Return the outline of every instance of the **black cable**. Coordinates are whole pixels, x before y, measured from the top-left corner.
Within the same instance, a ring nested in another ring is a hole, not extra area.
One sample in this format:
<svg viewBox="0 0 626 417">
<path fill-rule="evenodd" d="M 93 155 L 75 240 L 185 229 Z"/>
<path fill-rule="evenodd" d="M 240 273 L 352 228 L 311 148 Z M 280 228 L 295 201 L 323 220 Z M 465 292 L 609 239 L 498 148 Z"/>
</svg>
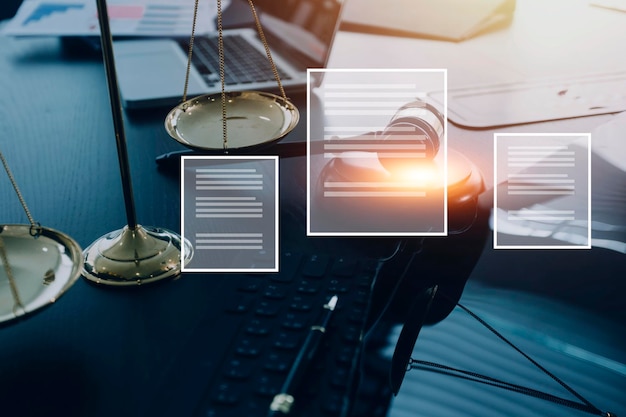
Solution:
<svg viewBox="0 0 626 417">
<path fill-rule="evenodd" d="M 580 403 L 560 397 L 541 391 L 515 384 L 477 373 L 448 366 L 432 362 L 418 360 L 411 358 L 407 370 L 423 368 L 425 370 L 440 372 L 453 376 L 461 377 L 475 382 L 479 382 L 504 389 L 541 399 L 589 413 L 605 417 L 617 417 L 614 413 L 602 411 L 568 385 L 529 356 L 483 319 L 462 304 L 457 301 L 456 305 L 467 313 L 500 339 L 527 359 L 530 363 L 550 377 L 579 400 L 582 401 Z M 442 296 L 453 302 L 450 298 L 442 294 Z"/>
<path fill-rule="evenodd" d="M 586 399 L 567 384 L 555 375 L 553 374 L 525 353 L 490 325 L 477 315 L 460 303 L 457 303 L 458 306 L 475 319 L 482 325 L 523 356 L 536 367 L 550 377 L 569 392 L 589 407 L 596 410 L 601 414 L 601 410 L 594 406 Z"/>
<path fill-rule="evenodd" d="M 605 415 L 600 410 L 593 406 L 567 399 L 541 391 L 515 384 L 477 373 L 440 364 L 421 360 L 411 359 L 409 365 L 411 369 L 420 369 L 434 372 L 438 372 L 452 376 L 460 377 L 472 381 L 477 382 L 541 399 L 582 411 L 592 414 Z"/>
</svg>

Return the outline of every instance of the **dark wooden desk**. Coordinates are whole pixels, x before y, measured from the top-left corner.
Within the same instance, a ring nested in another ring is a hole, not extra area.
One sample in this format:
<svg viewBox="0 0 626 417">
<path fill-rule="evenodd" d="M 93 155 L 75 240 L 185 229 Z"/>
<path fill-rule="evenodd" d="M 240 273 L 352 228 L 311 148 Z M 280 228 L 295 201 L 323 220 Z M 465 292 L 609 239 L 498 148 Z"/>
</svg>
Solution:
<svg viewBox="0 0 626 417">
<path fill-rule="evenodd" d="M 107 416 L 169 416 L 172 410 L 176 415 L 191 416 L 220 355 L 207 355 L 212 343 L 223 353 L 230 348 L 217 340 L 227 296 L 214 297 L 227 287 L 227 279 L 184 273 L 180 280 L 124 290 L 97 287 L 80 279 L 56 304 L 19 323 L 0 330 L 0 404 L 9 404 L 11 409 L 24 415 Z M 70 235 L 84 248 L 104 234 L 124 226 L 126 219 L 105 75 L 100 56 L 71 42 L 54 39 L 1 39 L 0 68 L 0 124 L 3 128 L 2 149 L 36 221 Z M 126 132 L 138 223 L 180 231 L 180 195 L 179 170 L 158 170 L 154 159 L 164 153 L 185 149 L 167 136 L 163 123 L 169 108 L 126 114 Z M 301 215 L 305 208 L 306 166 L 304 157 L 281 158 L 281 208 L 293 205 Z M 376 244 L 352 239 L 348 244 L 323 238 L 307 239 L 304 221 L 292 230 L 284 224 L 281 230 L 281 247 L 299 244 L 333 253 L 333 247 L 362 254 L 377 250 Z M 461 272 L 465 280 L 481 249 L 486 230 L 484 218 L 478 243 L 458 252 L 471 261 L 449 264 L 442 240 L 433 245 L 435 263 L 430 270 L 438 270 L 442 261 L 450 265 L 445 274 Z M 8 180 L 0 183 L 0 222 L 9 224 L 27 222 Z M 306 96 L 291 97 L 300 111 L 301 121 L 286 141 L 306 140 Z M 188 376 L 177 370 L 182 360 L 193 368 Z M 167 411 L 161 406 L 170 398 L 191 400 L 169 403 Z M 460 296 L 464 281 L 453 295 Z M 394 240 L 382 239 L 383 245 Z"/>
<path fill-rule="evenodd" d="M 222 316 L 233 299 L 234 281 L 246 277 L 187 273 L 179 279 L 138 288 L 100 288 L 81 279 L 57 303 L 21 321 L 0 329 L 0 404 L 9 408 L 9 415 L 117 416 L 192 416 L 222 361 L 233 348 L 224 326 L 241 327 Z M 54 39 L 1 39 L 0 124 L 3 128 L 2 149 L 36 222 L 70 235 L 84 248 L 101 236 L 126 225 L 116 148 L 103 65 L 99 56 L 71 42 Z M 124 115 L 138 223 L 180 231 L 180 170 L 157 169 L 156 156 L 185 148 L 168 137 L 163 124 L 169 107 Z M 306 167 L 304 157 L 280 158 L 280 179 L 281 212 L 289 213 L 288 205 L 301 217 L 305 211 Z M 298 224 L 281 224 L 281 248 L 314 249 L 334 253 L 333 248 L 355 252 L 350 244 L 328 245 L 324 239 L 307 240 L 304 220 L 299 218 Z M 0 182 L 0 221 L 4 224 L 28 222 L 8 180 Z M 291 97 L 301 112 L 300 124 L 285 140 L 300 141 L 306 140 L 306 96 Z M 357 362 L 350 359 L 352 373 Z"/>
<path fill-rule="evenodd" d="M 219 319 L 211 305 L 207 305 L 206 293 L 216 288 L 211 280 L 190 278 L 129 291 L 121 291 L 99 288 L 81 280 L 53 306 L 19 324 L 0 329 L 0 402 L 16 415 L 37 416 L 148 416 L 159 398 L 180 387 L 201 389 L 201 381 L 168 379 L 180 355 L 201 355 L 198 351 L 185 353 L 181 348 L 198 328 Z M 104 71 L 100 57 L 65 48 L 58 39 L 13 39 L 0 37 L 0 144 L 36 220 L 47 226 L 68 233 L 84 248 L 102 235 L 125 225 L 125 215 Z M 497 252 L 487 247 L 473 275 L 498 285 L 543 293 L 612 315 L 618 310 L 616 293 L 623 292 L 624 281 L 612 282 L 597 288 L 596 266 L 602 266 L 601 272 L 623 271 L 623 257 L 597 250 L 586 252 L 535 253 Z M 168 137 L 162 125 L 168 108 L 127 115 L 126 128 L 138 221 L 179 231 L 179 183 L 177 175 L 157 170 L 154 158 L 163 153 L 183 148 Z M 26 219 L 7 179 L 0 181 L 0 223 L 25 223 Z M 453 127 L 453 143 L 480 162 L 481 145 L 490 144 L 490 133 L 465 131 Z M 584 279 L 569 279 L 550 284 L 546 277 L 563 275 L 563 265 L 568 265 L 568 272 L 583 265 L 586 269 L 577 271 Z M 294 174 L 291 179 L 298 184 L 305 176 L 303 161 L 283 161 Z M 302 111 L 303 120 L 289 139 L 305 139 L 306 112 Z M 524 275 L 529 265 L 537 266 L 539 273 L 531 277 Z M 484 162 L 492 159 L 489 151 L 483 154 Z"/>
<path fill-rule="evenodd" d="M 199 324 L 216 322 L 215 309 L 207 301 L 206 292 L 217 285 L 211 279 L 191 278 L 123 291 L 96 287 L 81 279 L 57 303 L 24 321 L 0 329 L 0 407 L 6 415 L 139 416 L 149 412 L 152 403 L 167 387 L 194 386 L 194 381 L 168 381 L 167 376 L 189 336 Z M 0 105 L 1 147 L 35 219 L 44 225 L 64 232 L 72 237 L 84 248 L 100 236 L 124 226 L 126 221 L 104 69 L 99 56 L 68 48 L 58 39 L 13 39 L 1 37 L 0 42 Z M 127 116 L 126 129 L 138 222 L 180 231 L 180 198 L 178 173 L 158 171 L 155 162 L 156 155 L 183 148 L 168 137 L 163 125 L 167 108 Z M 3 173 L 0 183 L 0 218 L 2 223 L 28 223 L 8 180 Z M 303 138 L 304 118 L 293 136 Z"/>
</svg>

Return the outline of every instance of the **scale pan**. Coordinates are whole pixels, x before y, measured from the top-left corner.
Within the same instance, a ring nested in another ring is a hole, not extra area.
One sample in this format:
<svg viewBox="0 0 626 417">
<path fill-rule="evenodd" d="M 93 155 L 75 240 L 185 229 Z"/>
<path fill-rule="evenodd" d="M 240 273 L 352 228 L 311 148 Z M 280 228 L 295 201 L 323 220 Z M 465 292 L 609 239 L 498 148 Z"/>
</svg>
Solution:
<svg viewBox="0 0 626 417">
<path fill-rule="evenodd" d="M 37 237 L 31 236 L 32 226 L 23 225 L 0 225 L 0 327 L 26 317 L 52 304 L 76 282 L 80 275 L 83 262 L 82 250 L 75 241 L 63 233 L 43 227 L 36 229 L 40 232 Z"/>
<path fill-rule="evenodd" d="M 290 102 L 279 96 L 270 93 L 253 91 L 226 93 L 227 139 L 227 150 L 240 150 L 251 151 L 255 148 L 264 146 L 280 139 L 290 132 L 297 125 L 299 118 L 299 113 L 296 107 Z M 180 104 L 170 111 L 165 121 L 165 127 L 170 136 L 184 145 L 193 149 L 203 151 L 216 151 L 223 152 L 225 148 L 222 127 L 222 101 L 221 94 L 214 94 L 195 97 Z"/>
</svg>

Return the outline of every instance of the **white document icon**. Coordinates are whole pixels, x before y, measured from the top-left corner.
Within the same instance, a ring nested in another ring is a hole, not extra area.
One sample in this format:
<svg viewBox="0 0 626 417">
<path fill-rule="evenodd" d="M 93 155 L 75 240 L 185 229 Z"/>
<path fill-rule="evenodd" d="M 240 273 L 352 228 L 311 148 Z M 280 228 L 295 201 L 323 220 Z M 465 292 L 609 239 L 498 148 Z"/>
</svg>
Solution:
<svg viewBox="0 0 626 417">
<path fill-rule="evenodd" d="M 495 189 L 493 222 L 494 236 L 494 249 L 565 249 L 576 248 L 587 249 L 591 247 L 591 168 L 591 134 L 494 134 L 494 182 L 498 185 Z"/>
<path fill-rule="evenodd" d="M 446 179 L 447 171 L 445 119 L 445 109 L 438 111 L 426 99 L 428 89 L 445 89 L 447 74 L 445 70 L 391 70 L 309 69 L 309 75 L 323 76 L 323 83 L 315 92 L 320 98 L 321 106 L 309 105 L 308 159 L 307 234 L 313 236 L 447 236 L 447 196 Z M 310 149 L 314 146 L 323 150 L 312 156 Z"/>
<path fill-rule="evenodd" d="M 194 259 L 182 269 L 186 272 L 278 272 L 278 156 L 190 156 L 181 158 L 181 190 L 182 236 L 192 242 L 194 249 Z"/>
</svg>

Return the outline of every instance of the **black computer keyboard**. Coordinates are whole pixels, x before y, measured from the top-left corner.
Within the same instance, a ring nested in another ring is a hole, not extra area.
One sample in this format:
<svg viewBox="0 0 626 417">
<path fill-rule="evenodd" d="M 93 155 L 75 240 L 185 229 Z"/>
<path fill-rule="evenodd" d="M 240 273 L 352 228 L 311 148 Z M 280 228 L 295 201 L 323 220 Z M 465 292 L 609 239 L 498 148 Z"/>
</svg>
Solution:
<svg viewBox="0 0 626 417">
<path fill-rule="evenodd" d="M 236 34 L 229 34 L 224 36 L 225 84 L 229 85 L 255 82 L 274 81 L 275 77 L 270 64 L 266 55 L 251 45 L 243 36 Z M 218 36 L 213 36 L 207 37 L 198 37 L 194 40 L 192 62 L 200 74 L 209 85 L 219 85 L 220 81 Z M 189 48 L 189 40 L 179 39 L 179 44 L 186 53 Z M 281 80 L 290 79 L 287 73 L 278 69 Z"/>
<path fill-rule="evenodd" d="M 350 416 L 353 397 L 358 390 L 358 378 L 364 329 L 370 301 L 371 287 L 384 262 L 380 259 L 287 252 L 282 254 L 279 273 L 238 274 L 215 276 L 195 273 L 193 279 L 220 280 L 224 283 L 217 294 L 207 294 L 207 302 L 219 306 L 212 315 L 199 322 L 194 333 L 171 362 L 176 365 L 170 370 L 167 390 L 162 392 L 148 415 L 153 416 L 171 415 L 213 417 L 266 417 L 274 395 L 278 393 L 313 321 L 318 317 L 323 305 L 335 294 L 339 300 L 322 347 L 301 388 L 295 394 L 296 401 L 292 415 L 301 417 Z"/>
<path fill-rule="evenodd" d="M 287 253 L 282 257 L 282 273 L 242 276 L 237 286 L 237 302 L 226 309 L 224 319 L 242 321 L 232 349 L 226 356 L 219 371 L 221 376 L 211 388 L 200 410 L 203 416 L 264 416 L 274 395 L 279 392 L 294 359 L 310 327 L 324 305 L 333 294 L 340 298 L 331 322 L 326 345 L 319 353 L 316 363 L 300 392 L 296 394 L 297 415 L 308 416 L 341 415 L 351 386 L 369 298 L 369 289 L 377 269 L 377 261 L 334 258 L 324 255 L 306 255 Z"/>
</svg>

